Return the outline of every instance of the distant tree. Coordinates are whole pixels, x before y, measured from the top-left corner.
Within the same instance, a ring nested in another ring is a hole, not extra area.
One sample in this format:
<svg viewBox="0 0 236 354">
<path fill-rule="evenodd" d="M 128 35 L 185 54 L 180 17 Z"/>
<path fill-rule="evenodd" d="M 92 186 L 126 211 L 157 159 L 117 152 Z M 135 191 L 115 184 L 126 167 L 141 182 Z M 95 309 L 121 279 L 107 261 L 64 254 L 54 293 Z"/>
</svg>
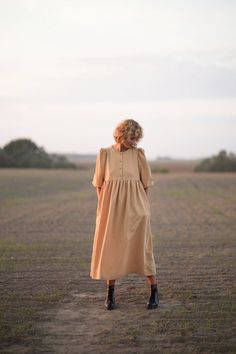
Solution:
<svg viewBox="0 0 236 354">
<path fill-rule="evenodd" d="M 14 162 L 12 158 L 2 149 L 0 147 L 0 167 L 10 167 L 13 163 Z"/>
<path fill-rule="evenodd" d="M 52 161 L 50 157 L 44 150 L 42 147 L 38 147 L 34 142 L 29 139 L 18 139 L 10 142 L 3 147 L 3 152 L 7 154 L 10 158 L 12 163 L 11 166 L 14 167 L 35 167 L 46 168 L 51 167 Z"/>
<path fill-rule="evenodd" d="M 67 159 L 64 155 L 54 154 L 49 154 L 45 151 L 43 147 L 38 147 L 34 142 L 29 139 L 16 139 L 18 140 L 13 140 L 4 146 L 3 149 L 0 149 L 0 167 L 38 168 L 76 168 L 75 164 L 67 160 Z"/>
<path fill-rule="evenodd" d="M 211 156 L 213 157 L 207 158 L 202 161 L 195 167 L 194 171 L 199 172 L 203 171 L 208 172 L 235 172 L 236 170 L 236 155 L 232 153 L 227 154 L 226 150 L 222 150 L 215 156 L 216 155 Z"/>
<path fill-rule="evenodd" d="M 52 168 L 76 168 L 76 165 L 68 160 L 64 155 L 56 154 L 50 154 L 50 155 L 52 159 Z"/>
</svg>

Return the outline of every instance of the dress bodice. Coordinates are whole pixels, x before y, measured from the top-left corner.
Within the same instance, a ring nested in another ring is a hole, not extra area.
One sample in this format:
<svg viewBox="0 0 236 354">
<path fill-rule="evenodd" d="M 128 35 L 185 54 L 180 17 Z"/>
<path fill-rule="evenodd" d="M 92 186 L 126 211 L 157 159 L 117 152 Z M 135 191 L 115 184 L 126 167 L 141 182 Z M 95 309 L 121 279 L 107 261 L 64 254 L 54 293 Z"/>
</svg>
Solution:
<svg viewBox="0 0 236 354">
<path fill-rule="evenodd" d="M 131 148 L 125 151 L 121 152 L 117 150 L 112 146 L 105 148 L 101 148 L 97 155 L 95 172 L 92 183 L 95 186 L 102 187 L 103 181 L 119 180 L 126 181 L 134 180 L 138 180 L 142 182 L 145 188 L 149 186 L 154 184 L 150 168 L 145 155 L 144 149 L 140 148 Z"/>
</svg>

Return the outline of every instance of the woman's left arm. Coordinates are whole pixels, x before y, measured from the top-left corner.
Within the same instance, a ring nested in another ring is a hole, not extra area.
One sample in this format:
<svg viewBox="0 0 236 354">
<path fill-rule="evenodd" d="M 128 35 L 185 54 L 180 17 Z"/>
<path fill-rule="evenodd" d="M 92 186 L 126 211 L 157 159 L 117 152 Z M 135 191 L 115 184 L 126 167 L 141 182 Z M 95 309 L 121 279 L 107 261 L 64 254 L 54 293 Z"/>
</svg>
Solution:
<svg viewBox="0 0 236 354">
<path fill-rule="evenodd" d="M 141 180 L 144 187 L 144 189 L 145 189 L 154 184 L 154 179 L 153 181 L 151 170 L 148 162 L 146 158 L 144 149 L 140 148 L 138 148 L 139 155 L 138 156 L 139 172 L 140 176 L 140 180 Z"/>
</svg>

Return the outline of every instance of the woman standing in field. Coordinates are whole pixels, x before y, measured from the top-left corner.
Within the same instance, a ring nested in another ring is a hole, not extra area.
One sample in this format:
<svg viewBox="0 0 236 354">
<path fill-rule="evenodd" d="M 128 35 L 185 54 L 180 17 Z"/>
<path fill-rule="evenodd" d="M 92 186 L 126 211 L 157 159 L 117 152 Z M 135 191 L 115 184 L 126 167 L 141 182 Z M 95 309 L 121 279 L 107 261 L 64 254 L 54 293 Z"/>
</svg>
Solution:
<svg viewBox="0 0 236 354">
<path fill-rule="evenodd" d="M 95 171 L 92 182 L 93 186 L 96 187 L 98 200 L 96 218 L 96 225 L 91 262 L 91 267 L 90 276 L 94 279 L 102 279 L 106 280 L 107 290 L 107 296 L 104 304 L 109 311 L 115 308 L 115 280 L 129 273 L 134 273 L 147 276 L 147 281 L 151 288 L 151 292 L 149 300 L 147 304 L 147 309 L 152 309 L 157 307 L 159 302 L 156 276 L 156 266 L 153 254 L 153 237 L 150 224 L 150 206 L 148 196 L 148 187 L 154 184 L 149 165 L 146 159 L 145 153 L 142 148 L 137 148 L 137 144 L 143 136 L 143 130 L 139 123 L 132 119 L 129 119 L 121 121 L 115 129 L 113 134 L 116 144 L 105 148 L 101 148 L 97 155 Z"/>
</svg>

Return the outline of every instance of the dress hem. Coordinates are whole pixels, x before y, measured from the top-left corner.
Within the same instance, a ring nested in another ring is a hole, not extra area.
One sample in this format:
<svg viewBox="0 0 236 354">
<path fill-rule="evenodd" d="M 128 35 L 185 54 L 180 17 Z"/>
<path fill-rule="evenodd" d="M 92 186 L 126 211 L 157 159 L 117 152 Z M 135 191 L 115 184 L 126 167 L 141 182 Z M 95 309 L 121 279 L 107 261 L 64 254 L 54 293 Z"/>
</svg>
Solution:
<svg viewBox="0 0 236 354">
<path fill-rule="evenodd" d="M 102 277 L 95 277 L 90 274 L 90 277 L 94 280 L 113 280 L 113 279 L 117 280 L 124 277 L 128 275 L 135 274 L 141 276 L 146 276 L 144 277 L 154 275 L 154 277 L 157 273 L 156 272 L 151 274 L 149 273 L 150 274 L 145 274 L 141 272 L 127 272 L 125 273 L 124 273 L 120 275 L 106 277 L 100 276 Z"/>
</svg>

